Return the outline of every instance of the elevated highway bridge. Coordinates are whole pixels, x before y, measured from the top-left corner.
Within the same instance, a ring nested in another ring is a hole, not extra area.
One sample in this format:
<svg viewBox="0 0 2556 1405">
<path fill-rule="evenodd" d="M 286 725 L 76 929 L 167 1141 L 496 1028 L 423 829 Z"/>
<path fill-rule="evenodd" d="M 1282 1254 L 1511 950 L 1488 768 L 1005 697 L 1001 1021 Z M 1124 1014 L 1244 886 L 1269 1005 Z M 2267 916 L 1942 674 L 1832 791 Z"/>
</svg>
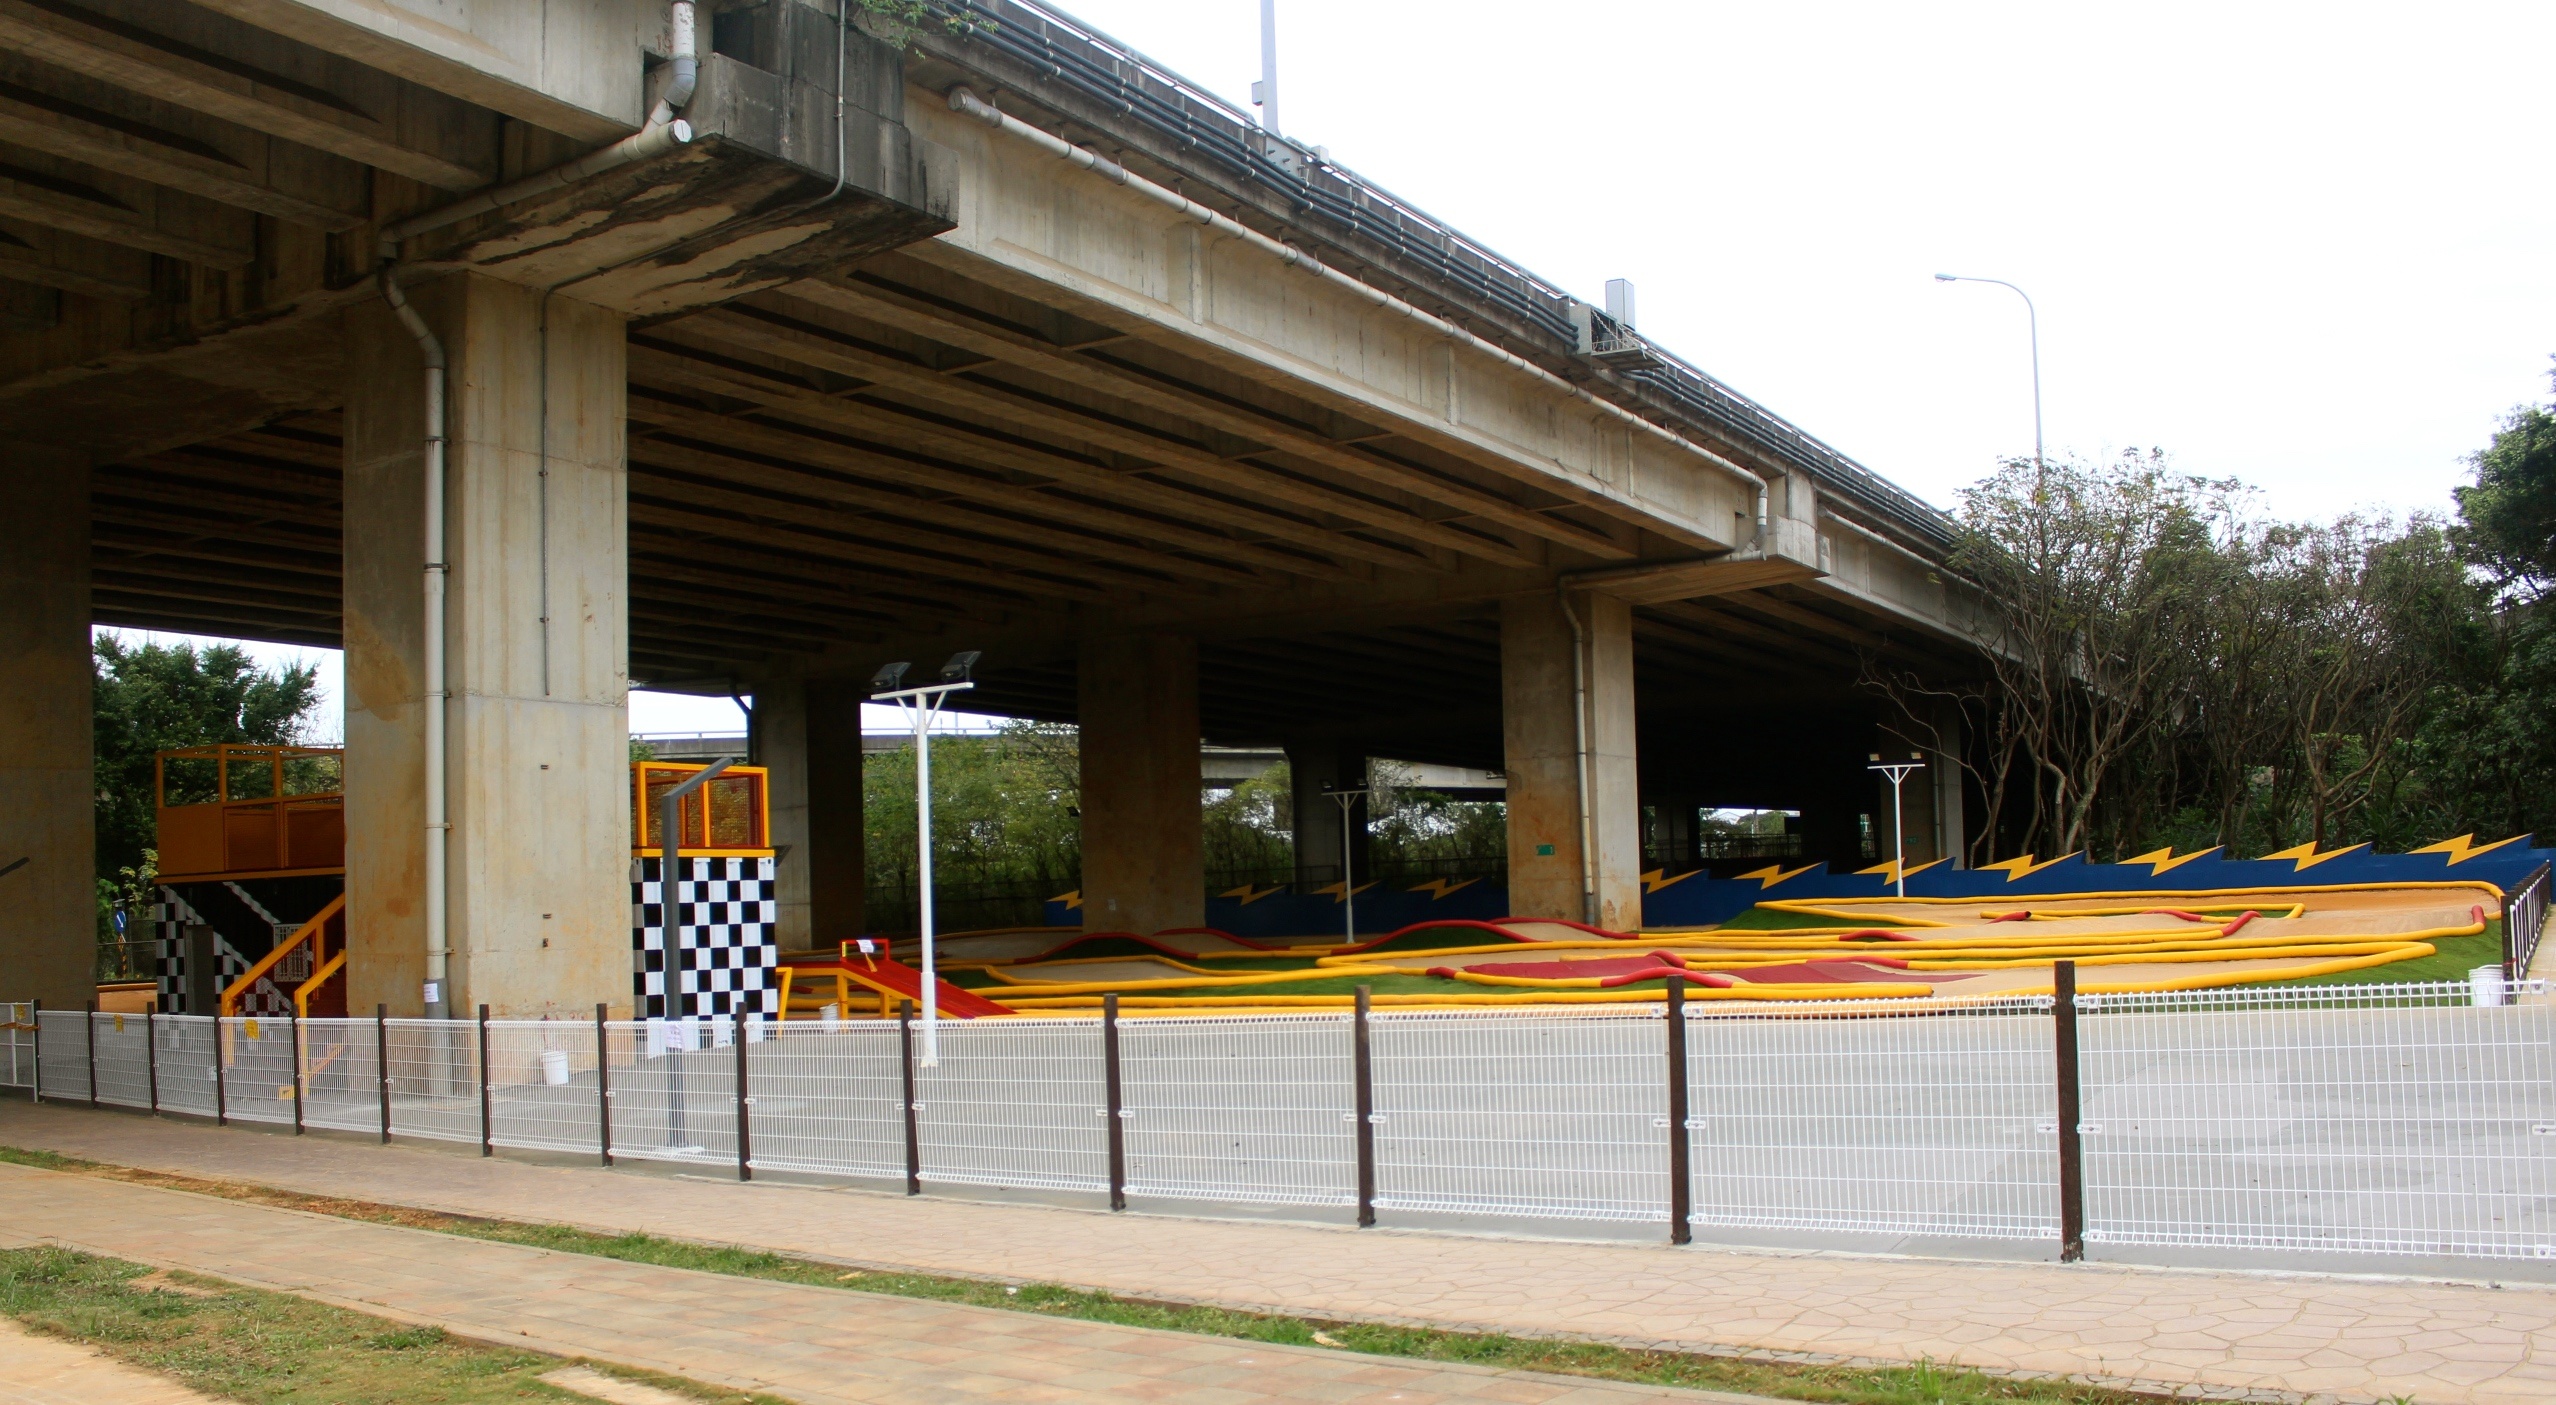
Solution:
<svg viewBox="0 0 2556 1405">
<path fill-rule="evenodd" d="M 0 558 L 0 860 L 30 856 L 0 908 L 0 961 L 75 999 L 91 926 L 87 629 L 101 623 L 345 648 L 350 1002 L 414 1011 L 430 975 L 451 1007 L 579 1011 L 628 991 L 627 688 L 750 695 L 771 783 L 784 942 L 846 937 L 861 910 L 858 694 L 878 662 L 984 650 L 974 709 L 1082 726 L 1087 910 L 1098 924 L 1153 930 L 1198 920 L 1198 744 L 1283 745 L 1302 786 L 1354 782 L 1371 754 L 1503 772 L 1518 910 L 1627 926 L 1637 918 L 1644 818 L 1673 830 L 1702 804 L 1798 808 L 1812 849 L 1842 863 L 1891 843 L 1865 761 L 1886 720 L 1857 678 L 1873 662 L 1941 681 L 1976 672 L 1970 604 L 1943 565 L 1954 538 L 1943 515 L 1593 307 L 1053 9 L 983 0 L 916 27 L 816 0 L 0 0 L 0 428 L 19 544 Z M 1911 856 L 1958 849 L 1962 795 L 1918 786 Z"/>
</svg>

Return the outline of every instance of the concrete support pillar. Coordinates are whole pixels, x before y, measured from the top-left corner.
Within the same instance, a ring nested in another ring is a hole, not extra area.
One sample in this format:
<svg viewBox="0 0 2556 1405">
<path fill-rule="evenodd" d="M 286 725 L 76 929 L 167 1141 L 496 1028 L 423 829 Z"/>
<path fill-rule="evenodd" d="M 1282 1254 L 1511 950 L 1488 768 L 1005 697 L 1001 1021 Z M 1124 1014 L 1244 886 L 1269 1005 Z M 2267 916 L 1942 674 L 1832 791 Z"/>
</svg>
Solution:
<svg viewBox="0 0 2556 1405">
<path fill-rule="evenodd" d="M 777 852 L 778 938 L 783 951 L 830 950 L 865 931 L 865 838 L 860 703 L 865 691 L 841 680 L 793 680 L 758 689 L 754 699 L 764 764 L 770 768 L 771 833 Z"/>
<path fill-rule="evenodd" d="M 1083 918 L 1086 931 L 1126 930 L 1148 935 L 1166 928 L 1203 926 L 1205 913 L 1196 641 L 1163 635 L 1089 637 L 1082 643 L 1079 665 L 1080 786 Z"/>
<path fill-rule="evenodd" d="M 1368 758 L 1334 739 L 1296 739 L 1285 743 L 1290 768 L 1296 874 L 1300 892 L 1335 881 L 1343 862 L 1344 811 L 1331 790 L 1364 788 L 1369 778 Z M 1353 802 L 1346 815 L 1350 875 L 1353 881 L 1364 881 L 1370 873 L 1367 829 L 1369 806 L 1363 798 Z"/>
<path fill-rule="evenodd" d="M 1963 715 L 1959 706 L 1948 701 L 1939 706 L 1936 734 L 1939 749 L 1927 756 L 1934 781 L 1934 804 L 1939 851 L 1954 868 L 1968 868 L 1966 823 L 1964 801 L 1964 773 L 1961 758 L 1965 748 Z"/>
<path fill-rule="evenodd" d="M 0 1000 L 41 999 L 49 1009 L 79 1008 L 94 997 L 96 919 L 92 697 L 89 473 L 85 455 L 13 444 L 0 471 L 16 529 L 0 552 L 0 871 L 0 925 Z"/>
<path fill-rule="evenodd" d="M 485 1003 L 502 1015 L 589 1018 L 596 1001 L 626 1010 L 632 1003 L 623 324 L 615 312 L 461 273 L 410 289 L 411 298 L 447 353 L 447 722 L 449 1006 L 458 1015 Z M 419 1014 L 425 961 L 423 530 L 423 368 L 418 346 L 378 299 L 346 313 L 345 538 L 346 740 L 350 1008 Z"/>
<path fill-rule="evenodd" d="M 1586 644 L 1576 645 L 1571 619 L 1554 595 L 1511 597 L 1502 605 L 1502 693 L 1510 870 L 1510 908 L 1518 915 L 1568 918 L 1619 931 L 1633 930 L 1640 922 L 1641 821 L 1637 788 L 1631 606 L 1611 596 L 1578 594 L 1570 601 Z M 1594 846 L 1594 894 L 1584 867 L 1574 661 L 1576 646 L 1586 689 L 1587 779 Z"/>
</svg>

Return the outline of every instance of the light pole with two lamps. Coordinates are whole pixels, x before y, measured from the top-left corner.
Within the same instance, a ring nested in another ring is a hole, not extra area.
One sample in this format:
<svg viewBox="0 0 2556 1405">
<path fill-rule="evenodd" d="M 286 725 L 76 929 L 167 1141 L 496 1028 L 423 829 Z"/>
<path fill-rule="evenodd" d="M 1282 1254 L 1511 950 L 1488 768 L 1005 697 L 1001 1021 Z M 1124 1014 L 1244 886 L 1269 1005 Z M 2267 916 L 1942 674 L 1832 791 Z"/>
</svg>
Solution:
<svg viewBox="0 0 2556 1405">
<path fill-rule="evenodd" d="M 1903 809 L 1901 798 L 1902 787 L 1907 775 L 1924 768 L 1924 763 L 1914 752 L 1906 762 L 1885 762 L 1879 753 L 1870 753 L 1871 763 L 1867 769 L 1886 774 L 1893 787 L 1893 820 L 1894 850 L 1893 873 L 1898 897 L 1905 898 L 1905 843 Z"/>
<path fill-rule="evenodd" d="M 911 687 L 902 686 L 911 663 L 903 660 L 881 666 L 871 681 L 870 702 L 899 706 L 914 731 L 916 759 L 917 836 L 921 955 L 920 991 L 923 1017 L 923 1066 L 937 1066 L 937 974 L 934 925 L 929 731 L 933 720 L 951 694 L 975 687 L 970 675 L 981 651 L 968 650 L 953 654 L 943 666 L 937 682 Z"/>
</svg>

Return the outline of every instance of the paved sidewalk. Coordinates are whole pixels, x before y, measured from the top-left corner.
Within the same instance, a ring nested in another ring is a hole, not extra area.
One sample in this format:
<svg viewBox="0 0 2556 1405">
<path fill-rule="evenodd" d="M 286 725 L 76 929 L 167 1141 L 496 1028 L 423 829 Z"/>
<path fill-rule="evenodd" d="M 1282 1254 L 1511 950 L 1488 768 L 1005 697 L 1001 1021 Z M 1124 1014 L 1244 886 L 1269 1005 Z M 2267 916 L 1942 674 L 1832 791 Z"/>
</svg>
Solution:
<svg viewBox="0 0 2556 1405">
<path fill-rule="evenodd" d="M 124 1363 L 84 1345 L 30 1330 L 7 1318 L 0 1318 L 0 1405 L 219 1405 L 215 1400 L 156 1374 Z"/>
<path fill-rule="evenodd" d="M 2556 1290 L 2377 1279 L 1554 1242 L 1106 1213 L 542 1165 L 428 1149 L 214 1128 L 191 1121 L 0 1101 L 0 1144 L 42 1147 L 94 1159 L 447 1211 L 740 1244 L 882 1268 L 1056 1282 L 1145 1297 L 1340 1318 L 1589 1338 L 1691 1350 L 1896 1362 L 1927 1357 L 1987 1369 L 2073 1375 L 2229 1395 L 2362 1401 L 2410 1394 L 2425 1405 L 2556 1399 Z"/>
<path fill-rule="evenodd" d="M 1055 1402 L 1062 1405 L 1153 1399 L 1224 1405 L 1318 1401 L 1519 1402 L 1523 1405 L 1668 1405 L 1740 1398 L 1252 1343 L 670 1269 L 346 1220 L 74 1175 L 0 1164 L 0 1246 L 48 1242 L 282 1291 L 485 1340 L 635 1365 L 733 1388 L 773 1392 L 807 1405 L 938 1405 L 966 1401 Z"/>
</svg>

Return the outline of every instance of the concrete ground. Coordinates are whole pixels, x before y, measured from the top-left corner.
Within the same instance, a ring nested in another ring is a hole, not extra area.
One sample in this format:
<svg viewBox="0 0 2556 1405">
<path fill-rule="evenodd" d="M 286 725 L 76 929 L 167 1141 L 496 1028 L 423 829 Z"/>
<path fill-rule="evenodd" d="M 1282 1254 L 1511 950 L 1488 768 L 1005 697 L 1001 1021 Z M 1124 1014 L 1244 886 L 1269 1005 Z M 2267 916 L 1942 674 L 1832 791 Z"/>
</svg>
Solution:
<svg viewBox="0 0 2556 1405">
<path fill-rule="evenodd" d="M 216 1405 L 215 1400 L 154 1373 L 122 1363 L 88 1347 L 31 1331 L 6 1318 L 0 1318 L 0 1405 Z"/>
<path fill-rule="evenodd" d="M 2376 1401 L 2408 1395 L 2426 1405 L 2556 1399 L 2556 1290 L 2523 1284 L 1951 1260 L 1505 1239 L 1285 1223 L 1192 1220 L 857 1191 L 474 1157 L 441 1149 L 215 1128 L 187 1121 L 0 1102 L 0 1142 L 113 1162 L 447 1211 L 714 1240 L 881 1268 L 1066 1283 L 1142 1297 L 1282 1312 L 1818 1360 L 1947 1361 L 1998 1371 L 2063 1374 L 2222 1398 Z M 138 1259 L 346 1296 L 352 1305 L 541 1333 L 532 1342 L 723 1381 L 721 1370 L 667 1344 L 699 1331 L 799 1332 L 791 1323 L 823 1322 L 826 1333 L 788 1337 L 749 1359 L 753 1369 L 795 1369 L 817 1352 L 920 1360 L 940 1399 L 995 1360 L 946 1347 L 960 1317 L 921 1331 L 913 1314 L 978 1310 L 697 1276 L 462 1241 L 62 1176 L 17 1171 L 0 1178 L 0 1237 L 49 1238 Z M 1032 1358 L 1090 1351 L 1136 1372 L 1146 1352 L 1113 1344 L 1120 1329 L 997 1313 L 963 1331 Z M 1218 1384 L 1271 1380 L 1271 1362 L 1335 1358 L 1196 1337 L 1147 1349 L 1249 1369 Z M 636 1293 L 592 1328 L 621 1334 L 609 1350 L 555 1325 Z M 1443 1368 L 1348 1356 L 1338 1370 L 1444 1372 Z M 767 1291 L 793 1296 L 787 1309 L 736 1306 Z M 247 1224 L 255 1244 L 222 1238 Z M 902 1399 L 889 1393 L 805 1399 Z"/>
</svg>

